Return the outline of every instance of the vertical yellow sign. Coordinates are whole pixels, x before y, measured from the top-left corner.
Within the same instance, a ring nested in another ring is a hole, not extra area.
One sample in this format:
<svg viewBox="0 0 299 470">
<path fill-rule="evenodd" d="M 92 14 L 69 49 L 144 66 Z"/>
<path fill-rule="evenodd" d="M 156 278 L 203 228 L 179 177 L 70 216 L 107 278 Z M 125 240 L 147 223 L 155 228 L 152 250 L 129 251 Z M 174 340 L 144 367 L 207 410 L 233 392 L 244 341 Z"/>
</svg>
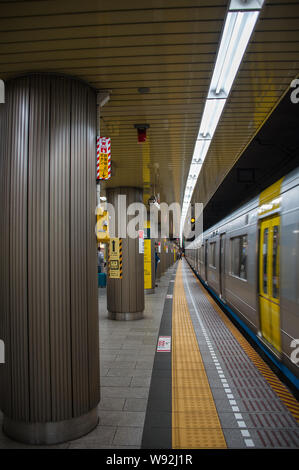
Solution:
<svg viewBox="0 0 299 470">
<path fill-rule="evenodd" d="M 122 277 L 122 240 L 118 238 L 111 238 L 109 242 L 109 278 L 114 279 L 121 279 Z"/>
<path fill-rule="evenodd" d="M 145 228 L 144 233 L 144 289 L 152 289 L 152 258 L 150 232 L 150 221 L 146 221 L 144 225 Z"/>
<path fill-rule="evenodd" d="M 104 153 L 100 153 L 99 160 L 99 165 L 100 179 L 108 179 L 109 175 L 109 168 L 108 163 L 109 155 Z"/>
<path fill-rule="evenodd" d="M 151 240 L 149 239 L 145 239 L 144 242 L 144 288 L 147 289 L 152 289 L 152 270 L 151 249 Z"/>
</svg>

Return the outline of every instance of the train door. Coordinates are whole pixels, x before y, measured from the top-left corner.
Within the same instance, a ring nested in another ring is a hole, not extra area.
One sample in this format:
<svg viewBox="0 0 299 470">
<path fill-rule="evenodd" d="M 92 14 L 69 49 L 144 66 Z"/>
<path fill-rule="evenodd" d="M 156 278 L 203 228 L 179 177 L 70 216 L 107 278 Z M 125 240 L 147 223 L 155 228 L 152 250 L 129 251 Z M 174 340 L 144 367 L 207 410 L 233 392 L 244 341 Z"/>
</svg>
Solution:
<svg viewBox="0 0 299 470">
<path fill-rule="evenodd" d="M 204 257 L 205 259 L 204 258 L 205 266 L 205 279 L 207 282 L 208 274 L 208 240 L 206 240 L 205 243 L 205 252 Z"/>
<path fill-rule="evenodd" d="M 280 217 L 277 216 L 268 218 L 261 222 L 260 231 L 259 271 L 259 297 L 260 317 L 261 331 L 262 335 L 277 351 L 281 352 L 280 317 L 280 290 L 279 282 L 280 260 L 279 252 L 280 240 Z"/>
<path fill-rule="evenodd" d="M 225 242 L 225 234 L 223 233 L 221 234 L 220 235 L 220 243 L 219 254 L 220 252 L 219 261 L 219 280 L 220 296 L 223 297 L 224 285 L 225 264 L 225 250 L 224 246 Z"/>
</svg>

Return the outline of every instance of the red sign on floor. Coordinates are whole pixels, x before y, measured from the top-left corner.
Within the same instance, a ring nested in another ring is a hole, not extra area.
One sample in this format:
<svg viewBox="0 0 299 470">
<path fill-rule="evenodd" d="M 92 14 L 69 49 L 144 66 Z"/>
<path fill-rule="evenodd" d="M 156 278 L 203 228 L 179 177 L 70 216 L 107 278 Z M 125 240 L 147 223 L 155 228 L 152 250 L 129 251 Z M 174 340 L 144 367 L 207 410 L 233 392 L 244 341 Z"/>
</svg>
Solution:
<svg viewBox="0 0 299 470">
<path fill-rule="evenodd" d="M 171 350 L 171 337 L 169 336 L 160 336 L 158 340 L 157 352 L 170 352 Z"/>
</svg>

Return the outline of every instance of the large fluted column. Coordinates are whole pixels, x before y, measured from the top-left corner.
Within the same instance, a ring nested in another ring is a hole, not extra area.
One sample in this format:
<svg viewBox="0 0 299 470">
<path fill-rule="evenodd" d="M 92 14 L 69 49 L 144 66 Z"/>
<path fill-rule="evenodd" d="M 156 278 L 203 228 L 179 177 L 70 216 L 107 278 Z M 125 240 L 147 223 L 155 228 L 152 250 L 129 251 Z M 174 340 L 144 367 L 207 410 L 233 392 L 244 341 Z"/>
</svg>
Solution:
<svg viewBox="0 0 299 470">
<path fill-rule="evenodd" d="M 144 257 L 143 253 L 139 253 L 139 242 L 138 238 L 133 239 L 128 237 L 122 239 L 122 279 L 110 279 L 108 272 L 107 289 L 107 306 L 109 318 L 116 320 L 135 320 L 143 317 L 144 303 Z M 132 203 L 142 202 L 142 190 L 137 188 L 124 187 L 107 189 L 107 196 L 108 202 L 114 206 L 116 219 L 116 233 L 118 233 L 119 200 L 118 195 L 126 196 L 126 206 L 124 210 Z M 127 225 L 131 217 L 123 213 Z"/>
<path fill-rule="evenodd" d="M 95 183 L 96 102 L 95 91 L 81 81 L 50 75 L 30 75 L 6 83 L 6 105 L 0 105 L 1 138 L 0 171 L 0 253 L 1 257 L 0 280 L 0 338 L 5 340 L 6 364 L 0 366 L 1 380 L 1 408 L 4 414 L 4 432 L 17 440 L 35 444 L 60 442 L 78 437 L 94 428 L 98 421 L 96 408 L 100 398 L 97 291 L 97 265 L 95 227 L 96 188 Z"/>
</svg>

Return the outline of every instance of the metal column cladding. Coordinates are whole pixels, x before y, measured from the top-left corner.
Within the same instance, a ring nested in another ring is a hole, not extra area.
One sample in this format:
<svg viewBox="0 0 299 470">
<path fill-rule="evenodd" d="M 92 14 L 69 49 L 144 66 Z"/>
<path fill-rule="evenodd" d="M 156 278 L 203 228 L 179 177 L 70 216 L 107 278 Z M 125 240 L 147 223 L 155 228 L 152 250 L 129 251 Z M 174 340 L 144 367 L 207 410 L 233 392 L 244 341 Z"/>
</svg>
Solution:
<svg viewBox="0 0 299 470">
<path fill-rule="evenodd" d="M 0 106 L 1 149 L 0 162 L 0 232 L 1 267 L 0 272 L 0 338 L 5 341 L 6 363 L 0 370 L 2 381 L 1 407 L 6 417 L 17 422 L 40 423 L 65 421 L 86 414 L 96 406 L 99 400 L 99 355 L 97 301 L 97 267 L 95 227 L 96 188 L 95 184 L 96 92 L 84 83 L 70 78 L 36 74 L 6 82 L 6 104 Z"/>
<path fill-rule="evenodd" d="M 144 306 L 144 263 L 143 254 L 139 253 L 139 239 L 127 236 L 122 239 L 122 278 L 111 278 L 111 269 L 107 281 L 107 307 L 110 318 L 123 320 L 141 318 L 143 314 Z M 119 188 L 111 188 L 107 189 L 107 194 L 108 202 L 113 205 L 115 212 L 115 232 L 119 235 L 119 229 L 121 225 L 120 220 L 121 205 L 118 195 L 125 197 L 125 206 L 124 211 L 126 211 L 128 206 L 133 203 L 142 202 L 142 190 L 138 188 L 124 187 Z M 123 214 L 126 223 L 124 227 L 127 227 L 128 222 L 134 217 L 127 214 Z"/>
</svg>

